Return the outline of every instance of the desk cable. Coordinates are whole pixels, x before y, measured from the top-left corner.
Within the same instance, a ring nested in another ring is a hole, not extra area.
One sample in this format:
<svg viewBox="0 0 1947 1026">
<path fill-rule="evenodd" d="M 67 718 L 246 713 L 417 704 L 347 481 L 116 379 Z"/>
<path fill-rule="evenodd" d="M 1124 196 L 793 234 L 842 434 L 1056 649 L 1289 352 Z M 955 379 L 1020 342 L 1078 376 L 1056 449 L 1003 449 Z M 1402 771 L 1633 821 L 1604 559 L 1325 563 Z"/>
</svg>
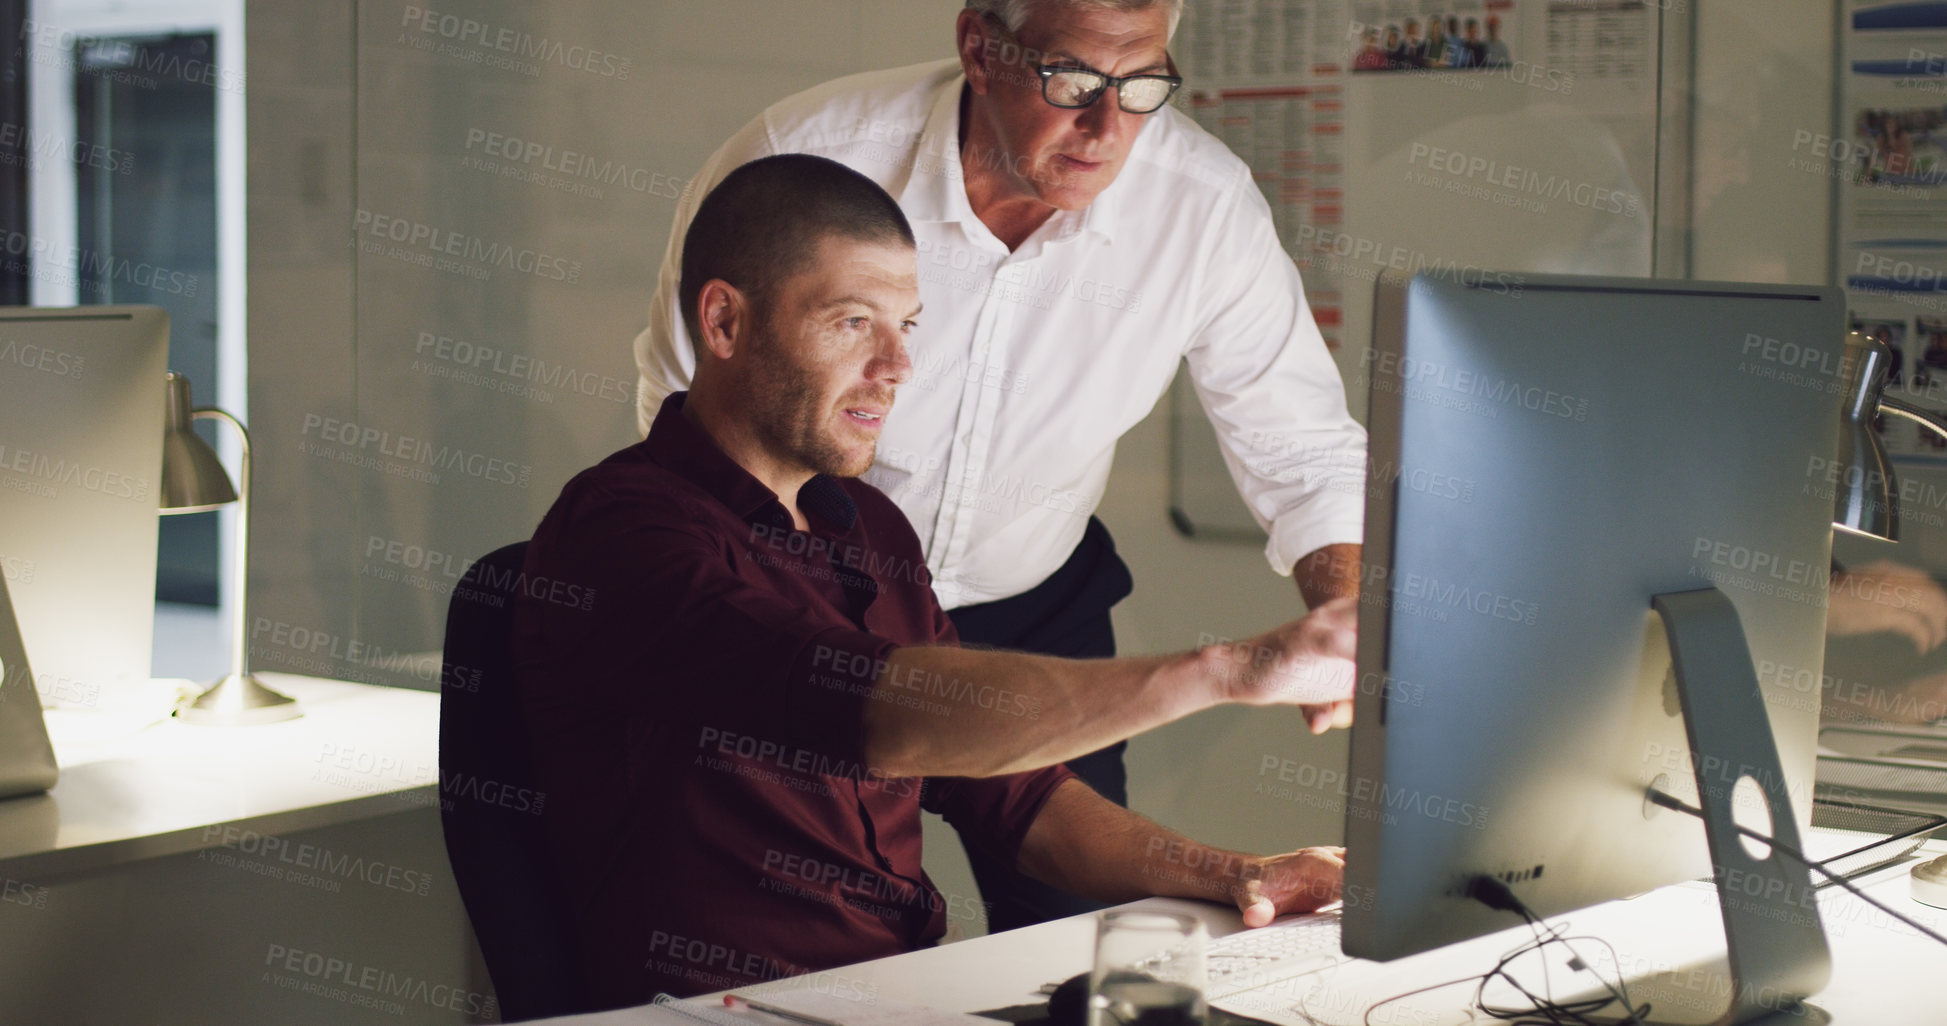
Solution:
<svg viewBox="0 0 1947 1026">
<path fill-rule="evenodd" d="M 1614 984 L 1593 968 L 1574 950 L 1573 941 L 1590 941 L 1608 949 L 1611 959 L 1621 963 L 1610 943 L 1593 936 L 1564 936 L 1565 926 L 1547 926 L 1500 879 L 1478 875 L 1469 880 L 1467 895 L 1493 909 L 1518 913 L 1530 927 L 1535 938 L 1504 954 L 1489 971 L 1411 990 L 1384 999 L 1367 1008 L 1363 1022 L 1372 1026 L 1372 1013 L 1382 1007 L 1423 993 L 1475 982 L 1474 1006 L 1487 1016 L 1521 1026 L 1595 1026 L 1597 1021 L 1590 1017 L 1614 1003 L 1629 1011 L 1625 1018 L 1610 1021 L 1607 1026 L 1641 1026 L 1651 1009 L 1649 1002 L 1634 1007 L 1619 972 Z M 1528 955 L 1543 951 L 1549 944 L 1561 944 L 1572 954 L 1568 966 L 1595 974 L 1610 996 L 1563 1004 L 1554 1000 L 1546 959 L 1542 960 L 1543 993 L 1535 994 L 1509 971 L 1509 965 Z M 1513 1009 L 1490 1006 L 1486 999 L 1486 987 L 1497 978 L 1504 981 L 1533 1003 L 1531 1008 Z"/>
<path fill-rule="evenodd" d="M 1467 895 L 1490 908 L 1519 914 L 1535 934 L 1535 939 L 1503 955 L 1489 972 L 1450 980 L 1391 996 L 1367 1008 L 1364 1021 L 1369 1026 L 1375 1009 L 1427 992 L 1476 982 L 1475 1007 L 1488 1016 L 1523 1026 L 1584 1026 L 1595 1022 L 1589 1017 L 1613 1004 L 1619 1004 L 1628 1014 L 1610 1026 L 1630 1026 L 1644 1022 L 1652 1007 L 1647 1002 L 1638 1008 L 1632 1005 L 1620 973 L 1613 984 L 1575 951 L 1572 941 L 1591 941 L 1608 949 L 1612 960 L 1619 962 L 1613 947 L 1598 937 L 1563 936 L 1563 927 L 1547 926 L 1505 883 L 1491 876 L 1477 875 L 1468 881 Z M 1594 973 L 1611 996 L 1563 1004 L 1554 1001 L 1545 959 L 1543 963 L 1543 994 L 1534 994 L 1508 971 L 1509 964 L 1558 942 L 1570 951 L 1569 968 Z M 1817 873 L 1860 900 L 1935 941 L 1947 946 L 1947 937 L 1861 891 L 1846 878 L 1800 852 L 1757 831 L 1740 825 L 1737 832 L 1748 838 L 1768 845 L 1779 853 Z M 1485 1001 L 1486 986 L 1497 978 L 1504 980 L 1534 1004 L 1530 1009 L 1491 1008 Z M 1702 810 L 1653 787 L 1647 799 L 1662 807 L 1702 819 Z"/>
<path fill-rule="evenodd" d="M 1834 873 L 1822 862 L 1814 860 L 1795 849 L 1752 829 L 1740 825 L 1736 827 L 1740 834 L 1752 840 L 1764 843 L 1794 861 L 1816 872 L 1855 897 L 1939 943 L 1947 946 L 1947 936 L 1926 926 L 1862 892 L 1841 874 Z M 1700 809 L 1653 787 L 1646 792 L 1648 800 L 1662 807 L 1685 813 L 1700 819 L 1704 816 Z"/>
</svg>

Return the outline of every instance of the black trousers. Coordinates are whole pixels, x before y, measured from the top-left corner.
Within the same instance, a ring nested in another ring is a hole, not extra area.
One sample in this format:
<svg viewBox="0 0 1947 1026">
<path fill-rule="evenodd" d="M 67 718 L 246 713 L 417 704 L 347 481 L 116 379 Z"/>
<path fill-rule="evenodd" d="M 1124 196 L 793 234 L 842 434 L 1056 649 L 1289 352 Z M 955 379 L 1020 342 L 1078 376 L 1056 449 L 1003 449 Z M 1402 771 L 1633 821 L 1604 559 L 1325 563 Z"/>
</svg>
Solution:
<svg viewBox="0 0 1947 1026">
<path fill-rule="evenodd" d="M 964 644 L 1072 658 L 1105 658 L 1116 654 L 1109 609 L 1131 592 L 1134 583 L 1105 526 L 1091 516 L 1082 540 L 1065 564 L 1038 587 L 1015 597 L 953 610 L 949 614 Z M 987 907 L 990 933 L 1098 910 L 1104 905 L 1077 897 L 1026 876 L 988 856 L 963 838 L 972 869 Z M 1127 780 L 1123 757 L 1126 741 L 1071 760 L 1067 766 L 1104 797 L 1127 806 Z"/>
</svg>

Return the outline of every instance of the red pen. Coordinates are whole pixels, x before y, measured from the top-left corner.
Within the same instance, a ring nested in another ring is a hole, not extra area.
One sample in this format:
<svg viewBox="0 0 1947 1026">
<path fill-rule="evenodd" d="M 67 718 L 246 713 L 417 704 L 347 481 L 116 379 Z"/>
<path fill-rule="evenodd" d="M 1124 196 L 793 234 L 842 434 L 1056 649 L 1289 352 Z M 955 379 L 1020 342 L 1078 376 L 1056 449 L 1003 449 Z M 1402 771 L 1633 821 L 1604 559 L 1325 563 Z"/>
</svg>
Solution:
<svg viewBox="0 0 1947 1026">
<path fill-rule="evenodd" d="M 754 1010 L 808 1026 L 845 1026 L 845 1024 L 784 1009 L 736 995 L 726 994 L 723 999 L 725 1006 L 733 1008 L 743 1006 Z"/>
</svg>

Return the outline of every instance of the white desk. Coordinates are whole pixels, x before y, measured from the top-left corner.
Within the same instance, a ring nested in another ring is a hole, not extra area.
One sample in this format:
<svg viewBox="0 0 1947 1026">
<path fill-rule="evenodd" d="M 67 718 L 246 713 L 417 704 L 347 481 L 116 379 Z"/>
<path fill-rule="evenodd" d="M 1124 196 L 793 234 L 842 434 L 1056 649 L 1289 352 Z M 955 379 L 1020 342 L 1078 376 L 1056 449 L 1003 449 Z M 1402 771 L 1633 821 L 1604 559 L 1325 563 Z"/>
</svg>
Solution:
<svg viewBox="0 0 1947 1026">
<path fill-rule="evenodd" d="M 61 776 L 49 794 L 0 801 L 0 875 L 27 878 L 95 869 L 124 862 L 197 850 L 223 843 L 209 828 L 227 826 L 268 834 L 313 829 L 436 803 L 438 694 L 273 673 L 260 675 L 265 684 L 299 699 L 305 715 L 285 722 L 238 728 L 192 726 L 171 718 L 133 733 L 107 714 L 54 708 L 47 715 Z"/>
<path fill-rule="evenodd" d="M 100 714 L 53 709 L 48 718 L 62 775 L 50 794 L 0 802 L 0 1021 L 13 1024 L 279 1022 L 460 1023 L 491 999 L 472 971 L 471 940 L 443 850 L 437 817 L 437 694 L 269 673 L 262 679 L 302 702 L 306 715 L 287 722 L 237 728 L 197 727 L 171 719 L 135 732 Z"/>
<path fill-rule="evenodd" d="M 773 991 L 807 985 L 842 993 L 867 993 L 879 1001 L 918 1004 L 949 1011 L 972 1012 L 1041 1001 L 1037 988 L 1089 969 L 1095 919 L 1083 916 L 841 968 L 794 981 L 785 980 L 739 993 Z M 1839 1026 L 1934 1026 L 1947 1021 L 1947 951 L 1834 887 L 1818 897 L 1834 957 L 1832 982 L 1810 1002 Z M 1371 1001 L 1417 987 L 1486 971 L 1505 952 L 1528 938 L 1526 929 L 1517 929 L 1393 963 L 1354 962 L 1314 976 L 1297 995 L 1318 1024 L 1359 1023 Z M 1698 885 L 1684 885 L 1628 902 L 1614 903 L 1567 916 L 1577 932 L 1609 938 L 1628 962 L 1671 963 L 1724 946 L 1714 890 Z M 1374 1015 L 1375 1024 L 1492 1022 L 1466 1013 L 1474 988 L 1460 985 Z M 1947 913 L 1912 902 L 1907 893 L 1907 867 L 1903 865 L 1860 880 L 1869 894 L 1936 929 L 1947 933 Z M 1203 920 L 1214 937 L 1240 930 L 1239 914 L 1214 905 L 1169 899 L 1152 899 L 1130 905 L 1188 912 Z M 629 1023 L 630 1012 L 556 1020 L 560 1024 Z M 1778 1017 L 1781 1022 L 1810 1023 L 1817 1019 Z M 1929 847 L 1936 855 L 1947 848 L 1935 841 Z M 1594 945 L 1579 945 L 1585 955 L 1595 955 Z"/>
</svg>

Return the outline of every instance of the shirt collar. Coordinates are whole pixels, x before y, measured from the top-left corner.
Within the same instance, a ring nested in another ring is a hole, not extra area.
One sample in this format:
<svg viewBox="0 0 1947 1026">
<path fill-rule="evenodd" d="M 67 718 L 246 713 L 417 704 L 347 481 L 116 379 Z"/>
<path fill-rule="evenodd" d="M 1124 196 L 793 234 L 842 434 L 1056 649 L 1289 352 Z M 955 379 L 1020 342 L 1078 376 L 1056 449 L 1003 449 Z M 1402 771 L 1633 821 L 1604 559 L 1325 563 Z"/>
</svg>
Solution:
<svg viewBox="0 0 1947 1026">
<path fill-rule="evenodd" d="M 682 414 L 686 390 L 670 394 L 661 405 L 644 444 L 652 461 L 702 488 L 746 522 L 770 521 L 781 516 L 789 527 L 789 518 L 776 494 L 727 455 L 703 428 Z M 797 498 L 801 509 L 808 515 L 816 516 L 842 534 L 850 532 L 857 522 L 857 506 L 835 478 L 818 474 L 803 486 Z"/>
<path fill-rule="evenodd" d="M 821 474 L 813 477 L 801 489 L 796 502 L 807 515 L 817 517 L 834 527 L 842 534 L 851 531 L 858 518 L 857 505 L 835 477 Z"/>
<path fill-rule="evenodd" d="M 965 74 L 952 75 L 936 89 L 932 105 L 920 134 L 907 181 L 898 198 L 901 207 L 911 221 L 945 223 L 977 220 L 967 199 L 959 150 L 960 100 L 966 85 Z"/>
<path fill-rule="evenodd" d="M 964 72 L 947 78 L 937 89 L 917 145 L 908 178 L 897 200 L 911 222 L 981 224 L 967 197 L 960 145 L 960 109 L 967 82 Z M 1057 212 L 1055 217 L 1066 221 L 1056 226 L 1057 238 L 1067 239 L 1080 231 L 1089 231 L 1112 243 L 1120 220 L 1120 196 L 1124 189 L 1124 182 L 1137 158 L 1136 150 L 1143 148 L 1147 119 L 1128 160 L 1117 180 L 1080 213 Z"/>
</svg>

